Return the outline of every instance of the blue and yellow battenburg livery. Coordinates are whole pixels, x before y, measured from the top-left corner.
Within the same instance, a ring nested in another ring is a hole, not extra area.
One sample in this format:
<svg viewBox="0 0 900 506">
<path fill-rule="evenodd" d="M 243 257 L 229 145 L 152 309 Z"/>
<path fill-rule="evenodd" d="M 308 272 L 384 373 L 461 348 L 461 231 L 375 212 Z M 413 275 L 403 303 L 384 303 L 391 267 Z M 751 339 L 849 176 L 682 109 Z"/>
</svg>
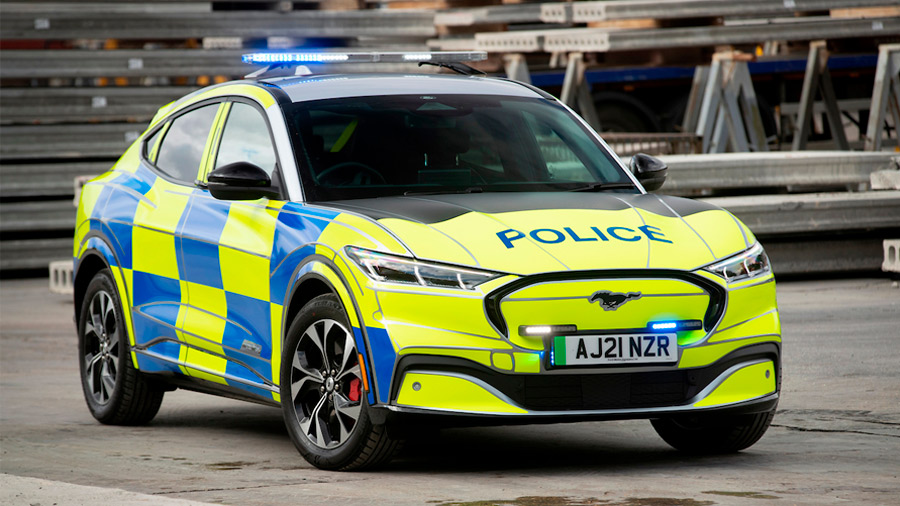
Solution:
<svg viewBox="0 0 900 506">
<path fill-rule="evenodd" d="M 403 431 L 381 429 L 406 419 L 447 421 L 447 415 L 503 422 L 647 418 L 670 445 L 693 451 L 737 451 L 756 442 L 770 422 L 780 391 L 780 329 L 774 280 L 765 255 L 751 231 L 729 212 L 701 202 L 645 193 L 613 155 L 609 157 L 629 191 L 460 191 L 332 199 L 310 198 L 311 134 L 292 122 L 292 106 L 344 97 L 427 94 L 423 101 L 441 96 L 492 95 L 558 104 L 537 90 L 515 82 L 475 77 L 424 75 L 346 75 L 245 80 L 204 89 L 162 108 L 144 133 L 109 171 L 85 184 L 81 194 L 74 245 L 76 301 L 87 402 L 100 420 L 130 423 L 137 419 L 98 417 L 97 412 L 127 388 L 125 373 L 148 379 L 147 389 L 188 388 L 283 406 L 293 440 L 306 458 L 322 468 L 352 469 L 386 461 Z M 267 129 L 278 164 L 270 179 L 281 188 L 279 198 L 217 199 L 210 191 L 237 106 L 256 113 Z M 200 146 L 195 174 L 175 176 L 157 164 L 181 116 L 205 107 L 211 124 Z M 334 123 L 316 150 L 335 159 L 362 135 L 366 120 Z M 119 323 L 103 321 L 102 296 L 120 303 Z M 346 325 L 347 342 L 335 344 L 315 334 L 329 332 Z M 90 364 L 117 352 L 119 360 L 94 371 Z M 455 165 L 437 176 L 456 177 L 463 163 L 458 152 Z M 111 290 L 93 286 L 103 271 L 111 278 Z M 119 349 L 109 342 L 114 325 L 124 341 Z M 366 441 L 382 444 L 380 454 L 365 449 Z M 335 315 L 318 321 L 314 307 Z M 309 406 L 299 401 L 312 383 Z M 425 150 L 425 166 L 439 152 Z M 91 377 L 112 378 L 106 388 Z M 609 149 L 596 137 L 597 149 Z"/>
</svg>

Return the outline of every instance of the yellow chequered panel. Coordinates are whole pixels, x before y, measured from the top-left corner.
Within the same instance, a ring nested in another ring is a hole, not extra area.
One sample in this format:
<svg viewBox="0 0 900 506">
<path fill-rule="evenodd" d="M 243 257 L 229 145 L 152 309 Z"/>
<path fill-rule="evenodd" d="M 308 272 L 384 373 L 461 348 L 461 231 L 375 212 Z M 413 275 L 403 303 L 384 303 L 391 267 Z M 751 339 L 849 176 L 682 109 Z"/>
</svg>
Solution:
<svg viewBox="0 0 900 506">
<path fill-rule="evenodd" d="M 407 373 L 404 378 L 397 401 L 397 405 L 404 406 L 481 413 L 527 413 L 523 409 L 505 402 L 492 393 L 473 382 L 463 378 L 436 374 Z"/>
<path fill-rule="evenodd" d="M 755 336 L 770 334 L 780 335 L 781 332 L 780 321 L 778 313 L 773 311 L 727 329 L 715 333 L 709 338 L 709 342 L 712 343 Z"/>
<path fill-rule="evenodd" d="M 234 202 L 229 207 L 228 217 L 219 240 L 220 244 L 244 251 L 267 257 L 270 256 L 279 212 L 277 208 L 270 208 L 257 204 Z M 271 201 L 269 207 L 277 203 L 284 204 L 279 201 Z"/>
<path fill-rule="evenodd" d="M 389 321 L 409 323 L 477 335 L 499 337 L 487 321 L 484 315 L 482 298 L 458 296 L 464 294 L 460 291 L 445 290 L 446 295 L 429 295 L 411 287 L 407 293 L 379 291 L 378 297 L 385 319 Z M 384 284 L 385 289 L 396 290 L 408 290 L 404 287 L 395 285 L 389 288 Z M 433 293 L 438 291 L 430 288 Z"/>
<path fill-rule="evenodd" d="M 269 284 L 270 266 L 270 258 L 262 257 L 247 253 L 227 247 L 219 246 L 219 261 L 224 289 L 230 292 L 262 300 L 268 300 L 270 296 Z"/>
<path fill-rule="evenodd" d="M 732 404 L 761 397 L 776 391 L 776 373 L 773 361 L 746 366 L 736 371 L 732 374 L 708 396 L 702 400 L 694 404 L 695 407 L 705 407 Z"/>
<path fill-rule="evenodd" d="M 232 203 L 229 210 L 228 217 L 219 240 L 219 258 L 224 290 L 242 295 L 262 300 L 270 300 L 269 281 L 271 264 L 270 257 L 277 221 L 278 209 L 284 202 L 272 201 L 272 209 L 256 203 Z"/>
<path fill-rule="evenodd" d="M 152 186 L 145 195 L 148 201 L 155 203 L 156 207 L 151 206 L 144 198 L 140 200 L 136 209 L 134 219 L 135 223 L 162 231 L 175 232 L 178 224 L 185 210 L 189 200 L 189 195 L 184 187 L 169 182 L 161 178 L 157 178 Z"/>
<path fill-rule="evenodd" d="M 132 305 L 131 288 L 132 270 L 126 269 L 116 266 L 111 268 L 111 272 L 121 304 L 124 309 L 123 314 L 130 344 L 133 346 L 135 345 L 130 308 Z"/>
<path fill-rule="evenodd" d="M 718 328 L 727 328 L 764 313 L 777 309 L 775 282 L 770 282 L 742 288 L 729 290 L 727 308 Z"/>
<path fill-rule="evenodd" d="M 176 317 L 176 336 L 181 343 L 187 342 L 186 336 L 181 330 L 185 324 L 189 307 L 189 287 L 190 283 L 184 281 L 180 281 L 180 304 L 178 313 Z M 180 344 L 178 361 L 179 361 L 179 368 L 183 374 L 189 374 L 184 364 L 186 364 L 188 359 L 187 355 L 189 348 L 183 344 Z"/>
<path fill-rule="evenodd" d="M 79 204 L 78 213 L 78 223 L 88 219 L 93 212 L 103 187 L 98 184 L 87 183 L 82 187 Z"/>
<path fill-rule="evenodd" d="M 731 216 L 718 210 L 711 210 L 685 216 L 684 220 L 696 231 L 714 231 L 714 233 L 703 233 L 703 237 L 717 258 L 724 258 L 740 252 L 746 248 L 741 228 Z"/>
<path fill-rule="evenodd" d="M 224 353 L 221 344 L 224 331 L 226 324 L 226 319 L 220 316 L 211 314 L 193 307 L 189 307 L 186 312 L 183 328 L 184 336 L 186 343 L 194 346 L 212 350 L 218 353 Z M 191 361 L 194 350 L 191 350 L 188 356 L 189 361 Z"/>
<path fill-rule="evenodd" d="M 227 382 L 221 375 L 225 374 L 227 363 L 225 358 L 216 356 L 193 349 L 189 350 L 190 364 L 187 368 L 190 375 L 197 378 L 206 380 L 221 384 L 227 384 Z M 216 374 L 211 374 L 198 368 L 216 372 Z"/>
<path fill-rule="evenodd" d="M 134 227 L 132 231 L 133 270 L 179 280 L 178 262 L 176 256 L 175 238 L 173 234 L 162 232 L 141 227 Z"/>
<path fill-rule="evenodd" d="M 702 367 L 713 363 L 735 350 L 742 347 L 760 343 L 769 342 L 780 343 L 781 340 L 779 336 L 764 336 L 762 337 L 751 338 L 706 345 L 687 348 L 682 349 L 681 357 L 679 363 L 679 368 Z"/>
<path fill-rule="evenodd" d="M 200 348 L 219 354 L 225 354 L 221 345 L 226 324 L 227 309 L 225 293 L 223 290 L 196 283 L 182 282 L 182 294 L 190 293 L 191 299 L 204 301 L 205 311 L 182 304 L 179 314 L 178 327 L 184 331 L 179 333 L 179 338 L 192 347 L 182 346 L 181 354 L 185 364 L 190 368 L 189 374 L 208 380 L 210 375 L 193 368 L 206 369 L 221 374 L 225 373 L 228 360 L 203 352 Z"/>
<path fill-rule="evenodd" d="M 406 325 L 388 322 L 386 326 L 393 341 L 401 348 L 425 346 L 425 347 L 438 345 L 465 348 L 488 349 L 510 349 L 508 342 L 499 338 L 495 339 L 461 333 L 439 328 L 431 328 L 420 326 Z"/>
<path fill-rule="evenodd" d="M 272 381 L 276 386 L 280 384 L 280 375 L 282 344 L 282 328 L 283 306 L 272 303 L 270 305 L 270 320 L 272 332 L 271 337 L 271 377 Z M 273 393 L 273 398 L 278 401 L 277 393 Z"/>
</svg>

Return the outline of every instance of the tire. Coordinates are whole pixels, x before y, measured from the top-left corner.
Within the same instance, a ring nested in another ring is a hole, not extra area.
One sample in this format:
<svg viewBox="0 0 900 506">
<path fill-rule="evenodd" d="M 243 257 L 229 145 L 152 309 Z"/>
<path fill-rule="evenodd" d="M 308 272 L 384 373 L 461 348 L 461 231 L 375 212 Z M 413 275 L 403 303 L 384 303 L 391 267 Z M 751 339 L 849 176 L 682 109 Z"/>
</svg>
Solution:
<svg viewBox="0 0 900 506">
<path fill-rule="evenodd" d="M 105 269 L 98 272 L 92 279 L 83 298 L 78 327 L 79 367 L 84 396 L 90 412 L 101 423 L 115 425 L 138 425 L 147 423 L 158 413 L 165 390 L 134 368 L 120 301 L 109 271 Z"/>
<path fill-rule="evenodd" d="M 284 420 L 291 439 L 303 457 L 314 466 L 328 470 L 363 470 L 387 463 L 400 449 L 402 442 L 389 434 L 385 424 L 376 425 L 371 422 L 367 398 L 363 389 L 359 360 L 354 337 L 345 312 L 339 300 L 333 295 L 322 295 L 313 299 L 301 309 L 288 330 L 281 365 L 281 398 Z"/>
<path fill-rule="evenodd" d="M 725 417 L 718 417 L 713 415 L 678 417 L 651 420 L 652 425 L 661 438 L 672 447 L 685 453 L 700 454 L 721 454 L 738 452 L 755 444 L 764 434 L 772 421 L 775 410 L 755 414 Z"/>
</svg>

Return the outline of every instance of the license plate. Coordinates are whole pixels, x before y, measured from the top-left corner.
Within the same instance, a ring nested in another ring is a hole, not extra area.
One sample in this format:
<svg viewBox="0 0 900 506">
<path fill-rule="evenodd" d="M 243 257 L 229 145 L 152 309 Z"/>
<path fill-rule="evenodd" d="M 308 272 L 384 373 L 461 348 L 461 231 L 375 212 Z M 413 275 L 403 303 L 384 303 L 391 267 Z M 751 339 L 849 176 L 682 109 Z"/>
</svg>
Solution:
<svg viewBox="0 0 900 506">
<path fill-rule="evenodd" d="M 638 363 L 667 363 L 676 362 L 678 358 L 676 333 L 666 333 L 664 334 L 636 334 L 593 336 L 556 336 L 553 341 L 554 365 L 561 366 Z"/>
</svg>

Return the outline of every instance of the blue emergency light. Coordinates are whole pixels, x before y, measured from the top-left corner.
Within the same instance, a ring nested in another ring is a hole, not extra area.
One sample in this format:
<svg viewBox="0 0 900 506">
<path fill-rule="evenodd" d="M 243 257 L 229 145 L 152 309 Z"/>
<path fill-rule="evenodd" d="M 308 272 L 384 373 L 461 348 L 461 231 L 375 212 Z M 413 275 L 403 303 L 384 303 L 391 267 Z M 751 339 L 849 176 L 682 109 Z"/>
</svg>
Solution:
<svg viewBox="0 0 900 506">
<path fill-rule="evenodd" d="M 698 320 L 676 320 L 672 321 L 652 322 L 648 324 L 648 329 L 657 331 L 668 330 L 697 330 L 702 328 L 702 321 Z"/>
</svg>

